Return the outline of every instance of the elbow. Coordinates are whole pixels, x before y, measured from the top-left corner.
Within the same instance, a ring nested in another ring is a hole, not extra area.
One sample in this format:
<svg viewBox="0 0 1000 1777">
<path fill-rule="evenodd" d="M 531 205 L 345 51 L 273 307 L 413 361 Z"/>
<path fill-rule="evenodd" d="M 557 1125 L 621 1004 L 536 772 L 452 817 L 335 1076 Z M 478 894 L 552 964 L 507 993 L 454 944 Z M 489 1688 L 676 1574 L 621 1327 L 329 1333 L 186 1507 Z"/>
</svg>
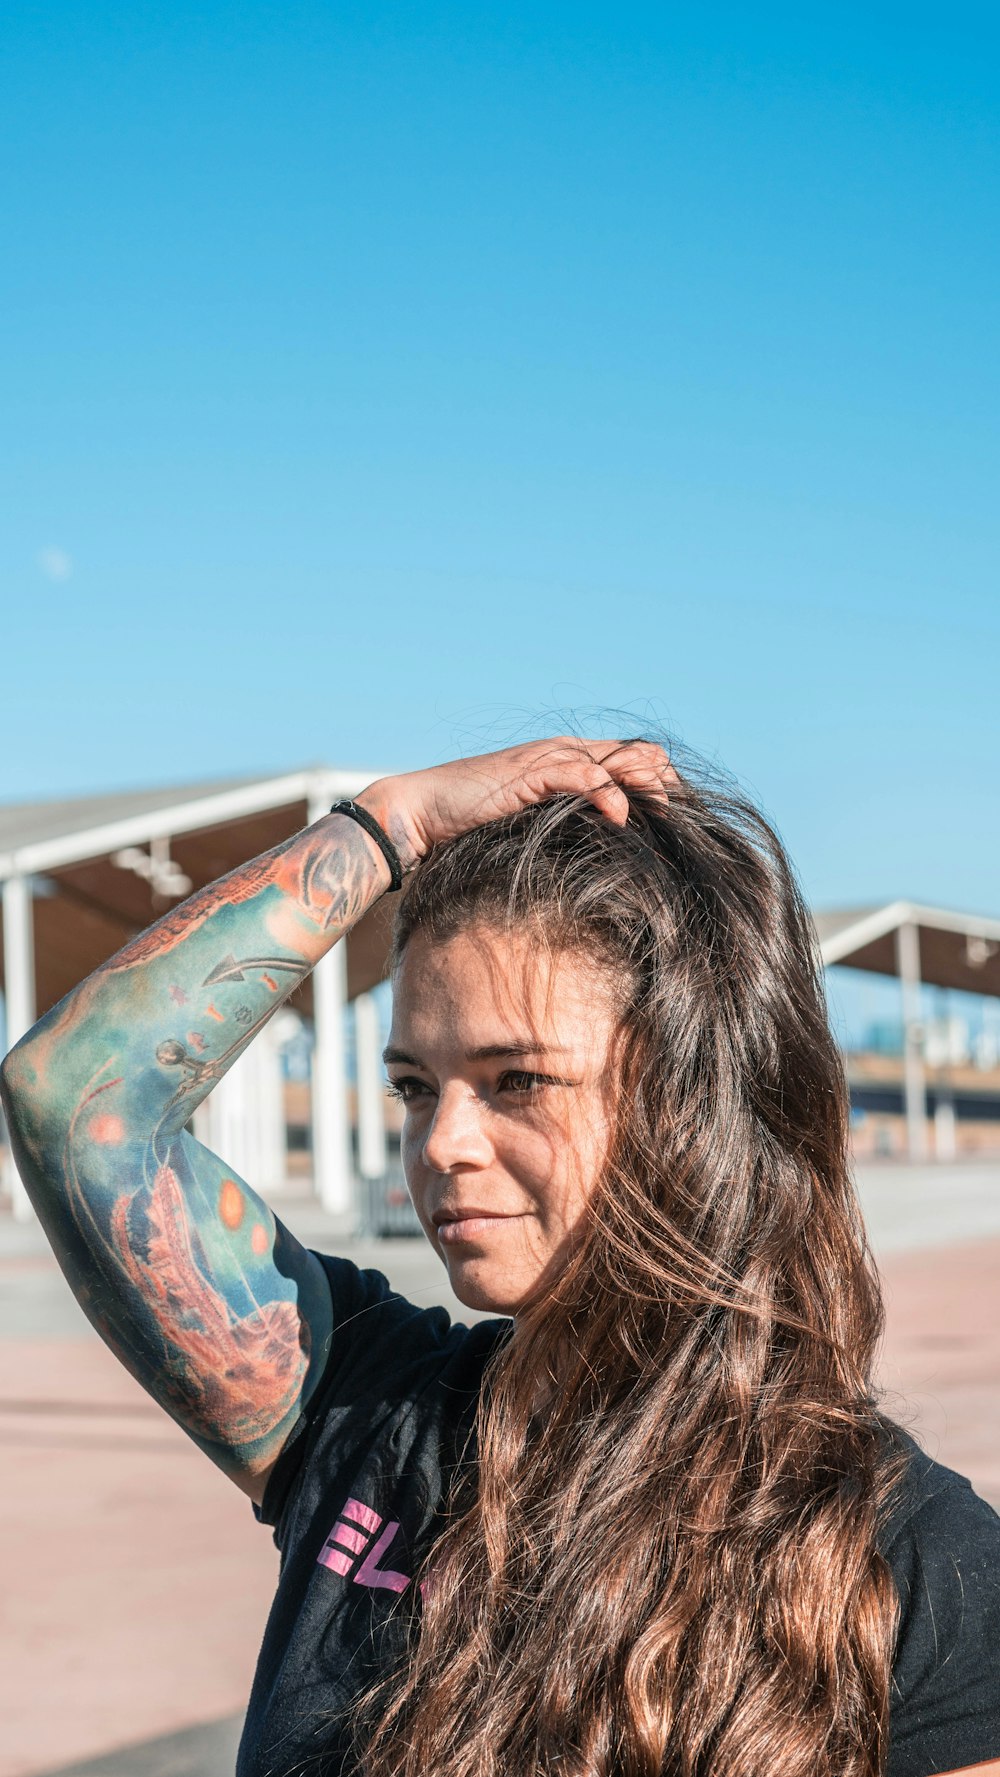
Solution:
<svg viewBox="0 0 1000 1777">
<path fill-rule="evenodd" d="M 16 1112 L 17 1106 L 24 1092 L 27 1083 L 34 1071 L 25 1054 L 26 1043 L 24 1038 L 0 1060 L 0 1104 L 9 1123 Z"/>
<path fill-rule="evenodd" d="M 0 1061 L 0 1096 L 12 1158 L 29 1199 L 44 1222 L 53 1191 L 62 1175 L 59 1160 L 69 1130 L 64 1103 L 42 1075 L 29 1033 Z"/>
<path fill-rule="evenodd" d="M 13 1138 L 28 1141 L 57 1117 L 58 1095 L 42 1086 L 32 1033 L 28 1032 L 0 1061 L 0 1100 L 8 1130 Z"/>
<path fill-rule="evenodd" d="M 22 1162 L 29 1125 L 32 1120 L 28 1108 L 28 1084 L 34 1072 L 23 1053 L 24 1047 L 23 1041 L 0 1060 L 0 1102 L 7 1139 L 18 1171 L 23 1179 L 25 1170 Z"/>
<path fill-rule="evenodd" d="M 47 1183 L 52 1170 L 43 1160 L 52 1138 L 46 1127 L 33 1087 L 36 1075 L 34 1065 L 25 1053 L 27 1045 L 22 1041 L 0 1061 L 0 1102 L 12 1162 L 28 1199 L 37 1215 L 45 1222 L 44 1209 L 50 1194 Z"/>
<path fill-rule="evenodd" d="M 36 1067 L 34 1056 L 35 1028 L 23 1035 L 0 1060 L 0 1085 L 5 1093 L 19 1090 L 23 1082 L 35 1079 Z"/>
</svg>

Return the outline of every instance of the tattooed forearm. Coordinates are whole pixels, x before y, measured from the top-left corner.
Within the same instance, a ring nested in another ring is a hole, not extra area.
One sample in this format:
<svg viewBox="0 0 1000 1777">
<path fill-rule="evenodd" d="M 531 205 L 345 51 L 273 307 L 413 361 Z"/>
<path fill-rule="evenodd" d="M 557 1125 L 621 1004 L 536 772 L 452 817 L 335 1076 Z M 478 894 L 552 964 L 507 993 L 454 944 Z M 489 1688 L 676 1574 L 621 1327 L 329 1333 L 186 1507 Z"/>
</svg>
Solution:
<svg viewBox="0 0 1000 1777">
<path fill-rule="evenodd" d="M 252 861 L 240 869 L 196 892 L 129 943 L 110 960 L 106 967 L 112 970 L 132 967 L 175 949 L 182 940 L 193 933 L 222 906 L 234 906 L 252 899 L 274 881 L 276 862 L 281 848 Z"/>
<path fill-rule="evenodd" d="M 288 994 L 386 887 L 386 869 L 356 824 L 335 815 L 193 896 L 118 953 L 41 1021 L 4 1064 L 4 1097 L 20 1170 L 64 1269 L 93 1323 L 130 1368 L 211 1454 L 237 1477 L 266 1467 L 281 1443 L 316 1370 L 330 1318 L 326 1287 L 317 1263 L 292 1240 L 248 1186 L 185 1132 L 193 1112 Z"/>
<path fill-rule="evenodd" d="M 335 937 L 350 928 L 382 889 L 381 870 L 359 828 L 342 817 L 332 816 L 192 895 L 116 954 L 105 967 L 109 969 L 129 968 L 160 955 L 175 952 L 181 942 L 221 911 L 259 900 L 272 887 L 297 906 L 306 923 Z"/>
<path fill-rule="evenodd" d="M 316 845 L 297 862 L 298 873 L 297 888 L 303 902 L 322 929 L 336 928 L 342 930 L 354 922 L 359 907 L 367 904 L 370 899 L 369 883 L 372 865 L 370 849 L 363 841 L 352 848 L 349 855 L 343 852 L 332 853 L 328 846 Z M 355 830 L 360 841 L 360 830 Z"/>
</svg>

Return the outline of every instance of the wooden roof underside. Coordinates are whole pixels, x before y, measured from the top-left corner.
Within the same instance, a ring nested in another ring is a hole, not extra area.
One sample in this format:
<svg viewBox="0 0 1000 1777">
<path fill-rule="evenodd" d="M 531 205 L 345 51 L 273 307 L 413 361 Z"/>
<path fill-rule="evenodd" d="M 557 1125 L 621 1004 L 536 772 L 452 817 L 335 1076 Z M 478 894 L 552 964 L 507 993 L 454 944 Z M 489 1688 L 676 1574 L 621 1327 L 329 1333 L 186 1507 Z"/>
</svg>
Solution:
<svg viewBox="0 0 1000 1777">
<path fill-rule="evenodd" d="M 132 937 L 144 929 L 176 902 L 155 896 L 150 884 L 105 856 L 52 869 L 44 876 L 45 892 L 35 895 L 34 906 L 37 1013 L 41 1015 Z M 307 804 L 301 802 L 180 834 L 171 839 L 170 856 L 198 889 L 298 832 L 307 822 Z M 376 985 L 385 975 L 392 907 L 383 900 L 353 929 L 347 940 L 348 992 L 350 999 Z M 288 1003 L 309 1017 L 313 1009 L 310 980 L 305 981 Z"/>
</svg>

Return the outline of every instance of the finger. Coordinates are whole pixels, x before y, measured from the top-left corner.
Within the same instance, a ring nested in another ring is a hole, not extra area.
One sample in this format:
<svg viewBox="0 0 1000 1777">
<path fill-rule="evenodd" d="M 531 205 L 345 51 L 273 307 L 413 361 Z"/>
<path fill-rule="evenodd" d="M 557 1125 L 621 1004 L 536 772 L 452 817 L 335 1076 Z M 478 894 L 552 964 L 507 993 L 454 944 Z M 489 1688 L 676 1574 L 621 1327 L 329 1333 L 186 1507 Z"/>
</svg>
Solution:
<svg viewBox="0 0 1000 1777">
<path fill-rule="evenodd" d="M 582 795 L 618 827 L 626 824 L 629 812 L 627 790 L 641 790 L 665 800 L 667 784 L 677 781 L 667 754 L 658 743 L 645 740 L 614 740 L 559 736 L 494 756 L 487 763 L 517 763 L 520 769 L 515 776 L 507 778 L 507 794 L 514 797 L 515 805 L 526 806 L 560 794 Z"/>
<path fill-rule="evenodd" d="M 622 785 L 632 789 L 646 789 L 664 797 L 668 791 L 680 788 L 681 781 L 665 749 L 657 743 L 640 740 L 617 742 L 607 751 L 608 743 L 598 743 L 595 752 L 608 772 Z"/>
<path fill-rule="evenodd" d="M 608 770 L 581 750 L 572 757 L 557 761 L 549 759 L 522 779 L 522 796 L 529 802 L 541 801 L 560 794 L 579 795 L 589 801 L 615 825 L 624 826 L 628 818 L 629 808 L 627 795 Z"/>
<path fill-rule="evenodd" d="M 651 767 L 639 766 L 620 771 L 612 767 L 613 776 L 628 790 L 644 790 L 665 801 L 669 800 L 670 793 L 674 792 L 681 787 L 681 781 L 675 769 L 670 765 L 664 767 Z"/>
<path fill-rule="evenodd" d="M 590 760 L 587 767 L 581 774 L 580 792 L 603 814 L 616 826 L 624 826 L 628 820 L 629 806 L 620 771 L 615 763 L 609 766 L 605 761 Z"/>
<path fill-rule="evenodd" d="M 608 773 L 618 779 L 633 768 L 643 766 L 658 772 L 670 773 L 672 768 L 667 754 L 659 743 L 641 738 L 617 739 L 577 737 L 564 735 L 551 738 L 514 749 L 507 755 L 501 754 L 493 756 L 498 764 L 502 762 L 520 766 L 525 773 L 559 771 L 585 760 L 602 765 Z"/>
<path fill-rule="evenodd" d="M 588 752 L 594 757 L 606 762 L 618 755 L 633 754 L 649 758 L 657 757 L 666 760 L 667 754 L 659 743 L 638 737 L 612 739 L 581 739 L 577 744 Z"/>
<path fill-rule="evenodd" d="M 668 772 L 673 769 L 667 752 L 659 743 L 639 738 L 630 738 L 613 741 L 585 741 L 581 743 L 594 758 L 611 770 L 617 771 L 620 764 L 623 768 L 641 765 L 658 772 Z"/>
<path fill-rule="evenodd" d="M 606 773 L 602 773 L 600 778 L 588 785 L 583 785 L 580 791 L 595 808 L 616 826 L 622 827 L 627 823 L 630 812 L 628 798 L 620 783 Z"/>
<path fill-rule="evenodd" d="M 614 741 L 584 739 L 576 743 L 577 749 L 583 749 L 624 791 L 642 791 L 666 805 L 671 793 L 681 787 L 679 777 L 665 749 L 659 743 L 641 738 Z M 618 799 L 605 796 L 597 802 L 617 823 L 621 823 L 621 805 Z"/>
<path fill-rule="evenodd" d="M 660 745 L 654 743 L 643 749 L 643 759 L 648 761 L 648 765 L 643 765 L 639 770 L 647 770 L 653 775 L 656 785 L 665 791 L 680 789 L 681 780 L 666 750 Z"/>
</svg>

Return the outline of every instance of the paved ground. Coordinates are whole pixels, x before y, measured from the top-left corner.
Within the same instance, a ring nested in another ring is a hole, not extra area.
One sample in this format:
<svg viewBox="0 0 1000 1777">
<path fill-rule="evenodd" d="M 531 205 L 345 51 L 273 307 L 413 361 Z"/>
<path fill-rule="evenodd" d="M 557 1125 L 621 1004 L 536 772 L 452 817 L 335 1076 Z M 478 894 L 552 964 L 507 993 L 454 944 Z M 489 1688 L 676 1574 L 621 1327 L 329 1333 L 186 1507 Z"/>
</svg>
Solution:
<svg viewBox="0 0 1000 1777">
<path fill-rule="evenodd" d="M 922 1166 L 882 1163 L 859 1169 L 858 1186 L 871 1239 L 879 1257 L 1000 1235 L 1000 1162 L 967 1162 L 961 1165 Z"/>
<path fill-rule="evenodd" d="M 225 1777 L 234 1770 L 243 1717 L 238 1713 L 221 1720 L 182 1730 L 91 1759 L 61 1766 L 46 1777 Z"/>
<path fill-rule="evenodd" d="M 0 1661 L 0 1777 L 231 1777 L 238 1725 L 275 1576 L 275 1551 L 243 1499 L 147 1400 L 91 1333 L 34 1228 L 0 1223 L 0 1554 L 4 1576 Z M 883 1374 L 893 1411 L 917 1429 L 932 1454 L 971 1476 L 978 1489 L 1000 1506 L 1000 1320 L 995 1307 L 1000 1276 L 1000 1165 L 938 1169 L 872 1168 L 861 1179 L 863 1200 L 887 1285 L 890 1315 Z M 349 1243 L 345 1229 L 302 1206 L 289 1205 L 285 1217 L 304 1238 L 383 1269 L 414 1300 L 450 1302 L 438 1262 L 422 1242 Z"/>
</svg>

